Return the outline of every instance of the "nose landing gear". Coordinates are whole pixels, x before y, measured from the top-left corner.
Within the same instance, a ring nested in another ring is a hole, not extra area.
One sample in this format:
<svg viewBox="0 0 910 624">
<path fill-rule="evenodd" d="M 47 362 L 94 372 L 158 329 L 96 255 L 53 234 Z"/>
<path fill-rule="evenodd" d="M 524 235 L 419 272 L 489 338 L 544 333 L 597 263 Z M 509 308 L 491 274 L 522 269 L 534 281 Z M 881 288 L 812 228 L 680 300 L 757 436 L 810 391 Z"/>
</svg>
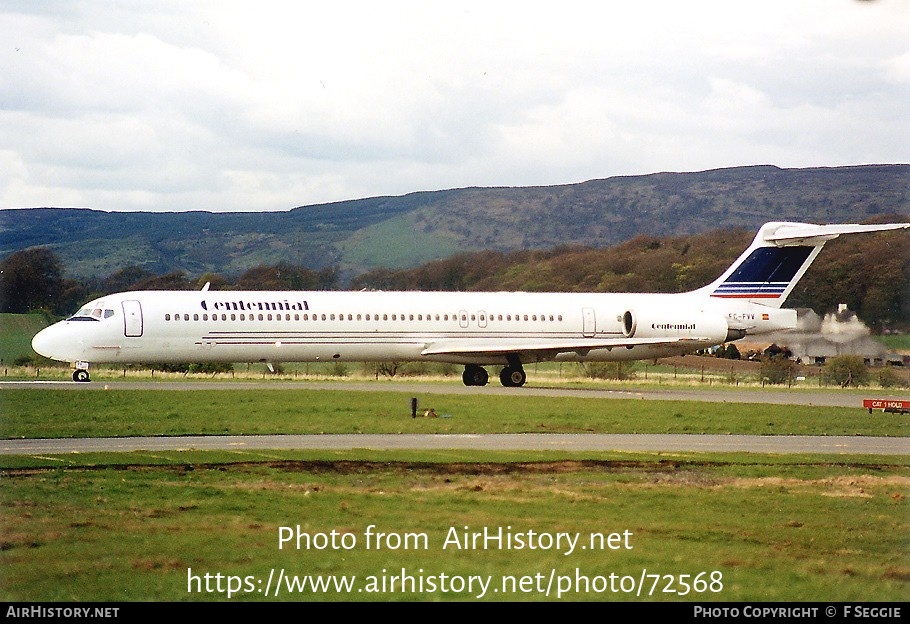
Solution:
<svg viewBox="0 0 910 624">
<path fill-rule="evenodd" d="M 73 382 L 91 382 L 90 377 L 88 369 L 88 362 L 75 362 L 75 369 L 72 375 Z"/>
</svg>

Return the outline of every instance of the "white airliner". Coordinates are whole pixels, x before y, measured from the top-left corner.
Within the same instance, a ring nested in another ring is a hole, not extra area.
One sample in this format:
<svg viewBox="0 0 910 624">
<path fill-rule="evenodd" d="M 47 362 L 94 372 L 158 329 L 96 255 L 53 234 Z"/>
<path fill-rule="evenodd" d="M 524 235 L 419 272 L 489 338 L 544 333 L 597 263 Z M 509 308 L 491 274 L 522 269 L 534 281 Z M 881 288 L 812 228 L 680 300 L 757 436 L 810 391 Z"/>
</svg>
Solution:
<svg viewBox="0 0 910 624">
<path fill-rule="evenodd" d="M 484 365 L 501 365 L 500 380 L 504 386 L 520 387 L 526 382 L 525 364 L 546 361 L 608 361 L 648 359 L 689 353 L 750 335 L 795 328 L 797 311 L 780 307 L 826 242 L 842 234 L 909 228 L 910 223 L 875 225 L 819 225 L 773 221 L 762 226 L 749 248 L 714 283 L 694 291 L 676 294 L 538 293 L 516 292 L 363 292 L 203 291 L 137 291 L 107 295 L 89 303 L 71 317 L 39 332 L 32 341 L 33 350 L 51 359 L 75 363 L 74 381 L 89 381 L 89 363 L 296 362 L 430 361 L 464 364 L 463 382 L 470 386 L 483 386 L 489 381 Z"/>
</svg>

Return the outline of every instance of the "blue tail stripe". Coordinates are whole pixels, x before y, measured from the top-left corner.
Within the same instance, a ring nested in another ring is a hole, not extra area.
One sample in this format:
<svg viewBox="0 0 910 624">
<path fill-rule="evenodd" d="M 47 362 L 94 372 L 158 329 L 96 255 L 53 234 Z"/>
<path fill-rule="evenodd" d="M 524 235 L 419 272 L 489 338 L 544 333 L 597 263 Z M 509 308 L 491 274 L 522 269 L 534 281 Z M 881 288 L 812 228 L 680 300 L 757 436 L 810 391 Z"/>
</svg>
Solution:
<svg viewBox="0 0 910 624">
<path fill-rule="evenodd" d="M 787 247 L 763 247 L 755 249 L 715 290 L 714 294 L 782 294 L 815 248 L 810 246 L 789 246 Z"/>
</svg>

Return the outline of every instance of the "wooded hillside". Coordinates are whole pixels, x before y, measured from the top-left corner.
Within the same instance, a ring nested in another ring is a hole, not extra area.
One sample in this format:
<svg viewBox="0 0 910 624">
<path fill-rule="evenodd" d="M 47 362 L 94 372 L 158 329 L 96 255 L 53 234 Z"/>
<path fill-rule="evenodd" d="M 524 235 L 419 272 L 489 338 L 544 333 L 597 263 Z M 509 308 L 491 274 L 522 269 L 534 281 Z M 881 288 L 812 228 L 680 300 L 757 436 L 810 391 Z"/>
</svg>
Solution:
<svg viewBox="0 0 910 624">
<path fill-rule="evenodd" d="M 375 268 L 402 269 L 465 252 L 488 250 L 496 252 L 551 249 L 560 246 L 610 247 L 640 236 L 664 237 L 696 234 L 718 229 L 755 231 L 765 221 L 788 220 L 820 223 L 857 222 L 887 214 L 910 215 L 910 164 L 784 170 L 773 166 L 742 167 L 693 173 L 672 173 L 619 177 L 558 186 L 511 188 L 471 188 L 412 193 L 401 197 L 379 197 L 295 208 L 284 212 L 258 213 L 187 212 L 183 213 L 126 213 L 67 208 L 0 210 L 0 258 L 35 245 L 49 247 L 59 256 L 66 277 L 101 279 L 126 266 L 137 266 L 156 275 L 179 271 L 193 276 L 210 272 L 235 277 L 255 266 L 285 263 L 316 269 L 335 268 L 341 282 Z M 618 265 L 616 275 L 627 275 Z"/>
</svg>

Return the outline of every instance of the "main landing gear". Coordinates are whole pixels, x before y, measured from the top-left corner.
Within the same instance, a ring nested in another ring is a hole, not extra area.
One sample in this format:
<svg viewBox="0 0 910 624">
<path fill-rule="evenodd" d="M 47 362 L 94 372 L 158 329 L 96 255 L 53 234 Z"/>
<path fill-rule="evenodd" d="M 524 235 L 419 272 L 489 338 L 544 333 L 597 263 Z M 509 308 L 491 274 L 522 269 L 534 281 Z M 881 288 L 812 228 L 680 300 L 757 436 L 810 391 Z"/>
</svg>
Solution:
<svg viewBox="0 0 910 624">
<path fill-rule="evenodd" d="M 488 374 L 485 369 L 477 365 L 470 364 L 465 367 L 462 377 L 464 385 L 469 386 L 485 386 L 488 382 Z"/>
<path fill-rule="evenodd" d="M 520 387 L 524 385 L 526 381 L 526 374 L 518 358 L 510 356 L 508 365 L 502 369 L 499 375 L 501 384 L 506 387 Z M 465 370 L 462 376 L 463 382 L 466 386 L 484 386 L 488 383 L 489 377 L 487 372 L 483 367 L 474 364 L 470 364 L 465 366 Z"/>
<path fill-rule="evenodd" d="M 500 381 L 503 386 L 508 387 L 519 387 L 523 386 L 526 380 L 526 373 L 520 366 L 516 368 L 510 365 L 502 369 L 500 373 Z"/>
</svg>

